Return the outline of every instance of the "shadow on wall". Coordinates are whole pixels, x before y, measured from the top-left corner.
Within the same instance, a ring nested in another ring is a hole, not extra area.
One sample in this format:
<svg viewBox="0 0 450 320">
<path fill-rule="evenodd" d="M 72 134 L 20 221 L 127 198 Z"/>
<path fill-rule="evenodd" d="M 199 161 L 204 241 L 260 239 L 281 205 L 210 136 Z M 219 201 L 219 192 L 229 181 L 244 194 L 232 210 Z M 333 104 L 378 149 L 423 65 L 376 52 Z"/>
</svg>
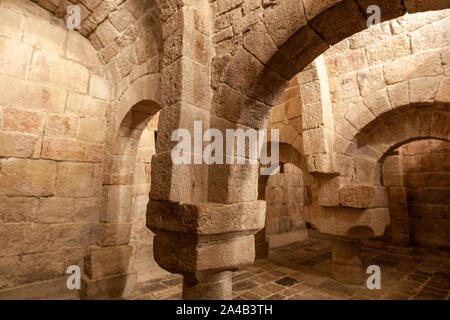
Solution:
<svg viewBox="0 0 450 320">
<path fill-rule="evenodd" d="M 305 220 L 303 219 L 304 206 L 311 203 L 308 180 L 304 173 L 305 171 L 303 158 L 299 151 L 289 144 L 284 143 L 280 143 L 279 149 L 280 161 L 280 172 L 271 176 L 260 175 L 258 182 L 258 200 L 266 200 L 266 223 L 265 228 L 258 232 L 255 236 L 256 258 L 260 259 L 268 256 L 268 248 L 280 247 L 292 243 L 308 238 Z"/>
<path fill-rule="evenodd" d="M 383 164 L 383 181 L 388 190 L 389 197 L 391 222 L 385 233 L 386 241 L 394 245 L 419 247 L 434 251 L 442 251 L 447 252 L 450 248 L 450 205 L 449 201 L 450 197 L 450 143 L 447 141 L 431 139 L 425 139 L 412 142 L 404 145 L 396 150 L 394 154 L 387 157 Z"/>
</svg>

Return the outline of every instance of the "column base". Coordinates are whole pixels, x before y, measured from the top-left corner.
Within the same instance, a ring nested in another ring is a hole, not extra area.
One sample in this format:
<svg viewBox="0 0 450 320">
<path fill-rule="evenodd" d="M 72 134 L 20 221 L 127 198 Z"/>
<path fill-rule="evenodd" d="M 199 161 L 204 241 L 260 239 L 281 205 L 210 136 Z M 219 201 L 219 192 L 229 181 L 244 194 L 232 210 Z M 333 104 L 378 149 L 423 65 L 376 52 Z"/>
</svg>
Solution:
<svg viewBox="0 0 450 320">
<path fill-rule="evenodd" d="M 183 291 L 182 300 L 232 300 L 232 271 L 223 271 L 206 278 L 201 281 L 197 280 L 194 276 L 189 275 L 185 275 L 183 281 Z"/>
<path fill-rule="evenodd" d="M 137 273 L 130 273 L 128 274 L 116 275 L 96 280 L 89 279 L 86 275 L 82 276 L 81 290 L 80 294 L 80 298 L 84 300 L 94 300 L 117 299 L 129 297 L 133 295 L 135 288 L 136 281 L 137 277 Z"/>
<path fill-rule="evenodd" d="M 355 240 L 343 238 L 333 238 L 332 245 L 332 277 L 336 280 L 343 283 L 357 285 L 363 283 L 364 279 L 363 278 L 364 275 L 363 266 L 361 259 L 361 244 L 359 240 Z"/>
</svg>

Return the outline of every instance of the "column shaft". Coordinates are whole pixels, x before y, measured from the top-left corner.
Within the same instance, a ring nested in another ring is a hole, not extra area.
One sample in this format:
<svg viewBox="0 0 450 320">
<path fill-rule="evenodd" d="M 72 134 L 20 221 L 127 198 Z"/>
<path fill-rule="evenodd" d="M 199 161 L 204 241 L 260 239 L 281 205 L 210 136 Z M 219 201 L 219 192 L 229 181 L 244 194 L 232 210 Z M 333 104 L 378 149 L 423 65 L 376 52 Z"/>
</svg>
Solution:
<svg viewBox="0 0 450 320">
<path fill-rule="evenodd" d="M 189 275 L 184 275 L 183 286 L 183 292 L 182 296 L 183 300 L 232 300 L 232 271 L 223 271 L 201 280 L 200 281 Z"/>
</svg>

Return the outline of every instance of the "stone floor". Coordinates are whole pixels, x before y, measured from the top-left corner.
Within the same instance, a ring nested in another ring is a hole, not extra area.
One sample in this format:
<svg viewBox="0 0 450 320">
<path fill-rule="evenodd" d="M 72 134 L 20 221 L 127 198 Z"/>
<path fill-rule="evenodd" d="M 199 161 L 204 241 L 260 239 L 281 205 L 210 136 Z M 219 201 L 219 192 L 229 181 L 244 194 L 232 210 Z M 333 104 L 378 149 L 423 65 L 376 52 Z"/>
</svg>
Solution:
<svg viewBox="0 0 450 320">
<path fill-rule="evenodd" d="M 233 298 L 238 300 L 283 299 L 297 300 L 352 299 L 370 300 L 375 299 L 445 299 L 449 300 L 450 259 L 431 255 L 402 255 L 365 248 L 362 253 L 365 265 L 378 265 L 381 269 L 381 290 L 370 290 L 366 288 L 365 284 L 360 286 L 344 285 L 331 279 L 331 245 L 329 241 L 308 239 L 282 248 L 271 250 L 268 259 L 258 260 L 253 266 L 234 274 L 233 281 Z M 172 276 L 168 278 L 139 285 L 137 299 L 181 299 L 182 280 L 180 276 Z"/>
</svg>

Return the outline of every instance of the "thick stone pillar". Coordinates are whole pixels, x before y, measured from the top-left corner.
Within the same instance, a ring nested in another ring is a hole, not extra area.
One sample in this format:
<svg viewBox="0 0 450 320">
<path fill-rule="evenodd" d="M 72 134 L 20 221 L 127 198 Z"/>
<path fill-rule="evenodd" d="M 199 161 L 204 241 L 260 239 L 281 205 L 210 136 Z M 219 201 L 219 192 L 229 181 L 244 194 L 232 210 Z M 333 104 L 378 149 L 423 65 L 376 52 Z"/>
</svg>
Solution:
<svg viewBox="0 0 450 320">
<path fill-rule="evenodd" d="M 156 234 L 154 240 L 154 257 L 159 266 L 170 272 L 182 274 L 185 278 L 183 297 L 187 299 L 222 299 L 232 297 L 219 290 L 211 293 L 215 285 L 226 287 L 226 277 L 222 279 L 223 272 L 232 271 L 250 263 L 248 256 L 254 255 L 253 235 L 262 224 L 255 215 L 241 228 L 238 220 L 240 210 L 251 210 L 259 205 L 253 202 L 248 209 L 209 203 L 207 197 L 208 167 L 202 160 L 202 150 L 198 150 L 195 146 L 191 152 L 184 151 L 182 155 L 193 160 L 189 163 L 175 164 L 172 160 L 173 147 L 178 143 L 171 138 L 176 129 L 184 129 L 190 132 L 194 144 L 196 129 L 196 121 L 201 121 L 201 128 L 205 130 L 210 127 L 212 57 L 214 56 L 214 48 L 212 44 L 213 27 L 210 13 L 210 6 L 208 0 L 188 1 L 181 0 L 175 5 L 160 1 L 164 46 L 162 62 L 161 89 L 162 110 L 159 117 L 156 153 L 152 159 L 152 185 L 147 213 L 147 226 Z M 251 246 L 252 253 L 247 252 Z"/>
<path fill-rule="evenodd" d="M 333 237 L 332 244 L 332 275 L 335 280 L 345 283 L 352 284 L 361 284 L 363 281 L 363 265 L 361 259 L 361 245 L 360 240 L 348 239 L 350 238 Z"/>
<path fill-rule="evenodd" d="M 332 237 L 332 277 L 338 281 L 350 284 L 362 284 L 365 275 L 361 258 L 361 241 L 383 235 L 386 227 L 389 223 L 389 214 L 387 193 L 384 187 L 379 186 L 357 185 L 345 184 L 345 177 L 338 176 L 331 179 L 321 179 L 317 185 L 313 186 L 311 198 L 319 200 L 305 211 L 306 220 L 314 226 L 316 230 Z"/>
<path fill-rule="evenodd" d="M 231 272 L 253 264 L 255 255 L 254 234 L 264 226 L 265 214 L 265 201 L 231 204 L 209 203 L 198 203 L 192 204 L 163 201 L 150 201 L 147 213 L 147 226 L 156 233 L 154 240 L 154 256 L 157 263 L 163 268 L 173 273 L 178 273 L 184 275 L 183 294 L 183 299 L 197 300 L 214 299 L 231 299 L 232 294 Z"/>
</svg>

